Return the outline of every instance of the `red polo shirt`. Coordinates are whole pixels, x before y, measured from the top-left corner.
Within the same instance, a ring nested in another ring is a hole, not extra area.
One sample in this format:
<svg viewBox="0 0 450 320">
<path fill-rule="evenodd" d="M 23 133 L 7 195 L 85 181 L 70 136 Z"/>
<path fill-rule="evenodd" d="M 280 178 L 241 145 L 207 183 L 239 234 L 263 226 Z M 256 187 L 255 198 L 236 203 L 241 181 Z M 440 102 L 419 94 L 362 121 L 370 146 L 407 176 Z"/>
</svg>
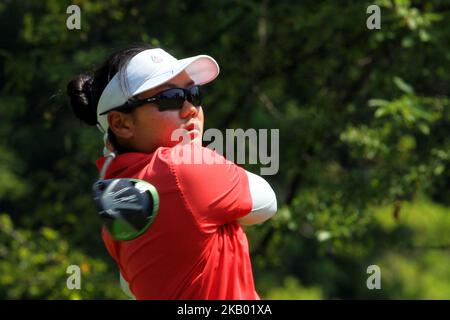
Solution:
<svg viewBox="0 0 450 320">
<path fill-rule="evenodd" d="M 159 211 L 152 225 L 142 236 L 130 241 L 115 241 L 103 227 L 102 236 L 108 252 L 117 263 L 124 278 L 129 284 L 131 290 L 137 299 L 260 299 L 255 290 L 247 238 L 241 226 L 236 220 L 251 212 L 252 202 L 245 170 L 224 158 L 216 152 L 193 143 L 189 145 L 193 152 L 201 152 L 209 158 L 208 164 L 186 164 L 174 159 L 173 152 L 178 152 L 181 145 L 172 148 L 160 147 L 152 154 L 136 153 L 127 153 L 117 156 L 110 165 L 105 178 L 138 178 L 149 182 L 155 186 L 159 194 L 160 200 Z M 105 160 L 103 156 L 95 162 L 100 170 Z M 212 165 L 211 159 L 218 160 Z"/>
</svg>

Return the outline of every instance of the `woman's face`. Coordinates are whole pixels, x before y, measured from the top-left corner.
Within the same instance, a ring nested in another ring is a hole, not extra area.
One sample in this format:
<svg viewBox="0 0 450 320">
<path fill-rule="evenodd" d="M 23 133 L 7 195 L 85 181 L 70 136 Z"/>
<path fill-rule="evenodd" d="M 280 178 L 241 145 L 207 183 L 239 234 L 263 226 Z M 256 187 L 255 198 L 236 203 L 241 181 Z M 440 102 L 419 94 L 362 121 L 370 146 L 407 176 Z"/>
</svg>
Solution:
<svg viewBox="0 0 450 320">
<path fill-rule="evenodd" d="M 174 146 L 180 142 L 178 139 L 172 139 L 173 132 L 178 129 L 184 129 L 189 131 L 188 137 L 196 142 L 201 143 L 202 136 L 203 132 L 204 118 L 202 107 L 196 107 L 186 100 L 183 106 L 180 110 L 169 110 L 160 112 L 156 104 L 147 104 L 139 107 L 129 114 L 122 113 L 115 111 L 109 113 L 108 119 L 111 129 L 115 134 L 119 143 L 130 149 L 140 152 L 147 153 L 151 153 L 161 146 L 168 147 Z M 144 92 L 138 95 L 139 100 L 150 97 L 160 92 L 174 87 L 183 88 L 187 88 L 191 87 L 195 84 L 185 71 L 184 71 L 167 82 L 157 87 Z"/>
</svg>

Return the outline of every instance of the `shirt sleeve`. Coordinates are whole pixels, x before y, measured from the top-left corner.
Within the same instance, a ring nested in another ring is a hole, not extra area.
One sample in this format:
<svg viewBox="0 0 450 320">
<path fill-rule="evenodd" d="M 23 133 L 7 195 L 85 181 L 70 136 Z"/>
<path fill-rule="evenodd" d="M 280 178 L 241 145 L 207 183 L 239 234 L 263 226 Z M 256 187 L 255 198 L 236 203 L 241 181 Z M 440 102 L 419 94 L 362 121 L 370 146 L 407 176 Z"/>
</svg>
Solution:
<svg viewBox="0 0 450 320">
<path fill-rule="evenodd" d="M 190 147 L 191 152 L 196 153 L 188 164 L 184 162 L 172 165 L 174 170 L 178 185 L 189 209 L 195 216 L 196 220 L 203 226 L 217 226 L 229 223 L 238 219 L 244 216 L 250 212 L 252 208 L 252 202 L 249 187 L 248 178 L 245 170 L 212 150 L 193 143 Z M 201 159 L 198 158 L 200 153 Z"/>
<path fill-rule="evenodd" d="M 238 220 L 241 224 L 248 225 L 252 225 L 261 223 L 269 219 L 274 216 L 277 210 L 277 201 L 275 193 L 267 181 L 261 177 L 257 175 L 250 172 L 246 171 L 249 183 L 249 187 L 252 200 L 252 208 L 251 212 Z"/>
</svg>

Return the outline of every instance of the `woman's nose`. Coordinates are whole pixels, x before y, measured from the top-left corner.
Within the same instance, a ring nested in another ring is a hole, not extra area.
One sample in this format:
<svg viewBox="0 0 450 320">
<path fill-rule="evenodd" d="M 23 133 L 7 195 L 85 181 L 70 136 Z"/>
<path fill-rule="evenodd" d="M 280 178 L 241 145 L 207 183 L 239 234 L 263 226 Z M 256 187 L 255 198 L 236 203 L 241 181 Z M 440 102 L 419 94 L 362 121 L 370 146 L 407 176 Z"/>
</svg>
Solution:
<svg viewBox="0 0 450 320">
<path fill-rule="evenodd" d="M 180 111 L 180 115 L 182 118 L 191 117 L 196 117 L 199 111 L 199 107 L 195 107 L 194 105 L 187 101 L 185 101 Z"/>
</svg>

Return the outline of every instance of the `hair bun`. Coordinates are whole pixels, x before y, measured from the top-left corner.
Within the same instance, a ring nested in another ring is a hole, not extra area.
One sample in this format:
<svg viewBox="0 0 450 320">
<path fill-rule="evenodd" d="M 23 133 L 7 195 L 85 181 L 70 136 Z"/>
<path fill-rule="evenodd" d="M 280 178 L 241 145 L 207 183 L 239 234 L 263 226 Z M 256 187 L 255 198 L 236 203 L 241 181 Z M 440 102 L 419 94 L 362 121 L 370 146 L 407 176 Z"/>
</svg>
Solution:
<svg viewBox="0 0 450 320">
<path fill-rule="evenodd" d="M 93 78 L 89 75 L 83 74 L 77 76 L 70 81 L 67 87 L 67 94 L 70 98 L 70 103 L 73 111 L 76 116 L 77 117 L 89 125 L 96 125 L 97 122 L 96 107 L 94 104 L 92 97 L 92 84 Z"/>
</svg>

